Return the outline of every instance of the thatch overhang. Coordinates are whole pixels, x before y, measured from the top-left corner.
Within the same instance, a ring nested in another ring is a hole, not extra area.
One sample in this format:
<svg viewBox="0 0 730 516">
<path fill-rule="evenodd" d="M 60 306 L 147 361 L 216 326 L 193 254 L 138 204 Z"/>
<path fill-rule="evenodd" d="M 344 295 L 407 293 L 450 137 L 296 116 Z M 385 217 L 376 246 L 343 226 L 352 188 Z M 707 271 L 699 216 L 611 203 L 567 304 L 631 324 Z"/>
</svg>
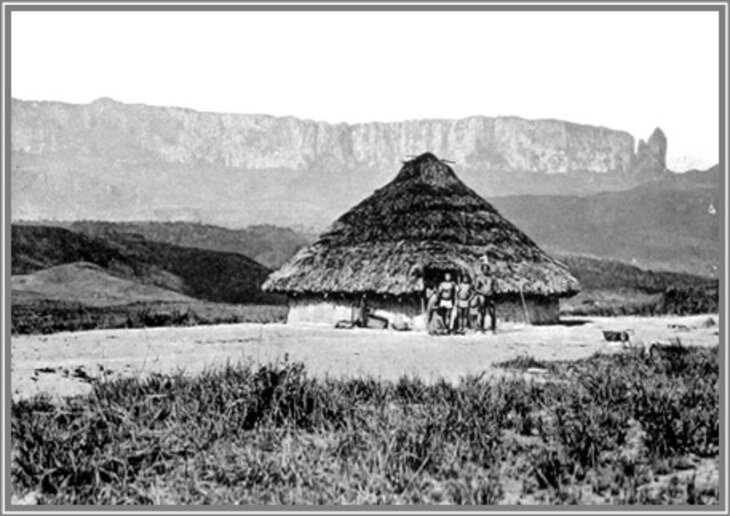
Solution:
<svg viewBox="0 0 730 516">
<path fill-rule="evenodd" d="M 403 295 L 419 292 L 420 285 L 413 271 L 425 268 L 461 270 L 473 276 L 479 277 L 483 256 L 488 258 L 496 294 L 517 294 L 547 296 L 571 296 L 579 291 L 580 285 L 565 266 L 542 251 L 531 239 L 503 217 L 486 201 L 462 182 L 448 165 L 429 152 L 406 162 L 394 180 L 378 190 L 340 217 L 316 242 L 300 251 L 287 263 L 269 276 L 262 288 L 267 291 L 294 294 L 358 295 L 362 294 Z"/>
</svg>

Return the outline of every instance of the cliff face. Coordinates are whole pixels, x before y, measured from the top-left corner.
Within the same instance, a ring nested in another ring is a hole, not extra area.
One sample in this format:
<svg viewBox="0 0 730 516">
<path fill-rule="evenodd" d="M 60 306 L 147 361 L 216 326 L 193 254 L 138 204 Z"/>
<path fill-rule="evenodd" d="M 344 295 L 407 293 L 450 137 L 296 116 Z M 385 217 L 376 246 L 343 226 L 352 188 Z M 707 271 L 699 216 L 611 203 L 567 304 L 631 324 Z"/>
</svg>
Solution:
<svg viewBox="0 0 730 516">
<path fill-rule="evenodd" d="M 554 120 L 528 120 L 512 117 L 474 117 L 458 120 L 420 120 L 395 123 L 331 124 L 287 117 L 203 113 L 187 109 L 124 104 L 106 98 L 86 105 L 14 100 L 12 104 L 13 217 L 102 218 L 165 218 L 167 214 L 186 210 L 211 222 L 228 223 L 223 215 L 212 218 L 205 213 L 224 207 L 237 222 L 287 222 L 247 216 L 235 204 L 247 203 L 249 211 L 260 200 L 295 202 L 320 203 L 332 195 L 341 203 L 354 202 L 393 177 L 406 157 L 428 151 L 453 162 L 461 177 L 485 196 L 519 193 L 560 193 L 564 188 L 581 190 L 583 183 L 614 188 L 628 177 L 651 176 L 663 172 L 666 161 L 666 139 L 660 129 L 635 152 L 634 138 L 627 132 Z M 575 173 L 585 179 L 573 179 Z"/>
<path fill-rule="evenodd" d="M 75 105 L 52 102 L 27 102 L 14 100 L 12 104 L 13 150 L 34 154 L 65 153 L 135 160 L 144 157 L 170 163 L 189 164 L 201 163 L 246 169 L 281 169 L 304 170 L 323 160 L 334 160 L 344 168 L 388 166 L 401 161 L 405 155 L 419 153 L 427 149 L 462 166 L 480 167 L 485 173 L 492 169 L 503 171 L 515 170 L 553 174 L 580 171 L 603 173 L 628 171 L 634 159 L 634 138 L 626 132 L 553 120 L 528 120 L 512 117 L 474 117 L 458 120 L 420 120 L 394 123 L 342 124 L 333 125 L 321 122 L 268 116 L 203 113 L 187 109 L 122 104 L 108 99 L 100 99 L 88 105 Z M 666 145 L 651 147 L 652 152 L 666 153 Z"/>
</svg>

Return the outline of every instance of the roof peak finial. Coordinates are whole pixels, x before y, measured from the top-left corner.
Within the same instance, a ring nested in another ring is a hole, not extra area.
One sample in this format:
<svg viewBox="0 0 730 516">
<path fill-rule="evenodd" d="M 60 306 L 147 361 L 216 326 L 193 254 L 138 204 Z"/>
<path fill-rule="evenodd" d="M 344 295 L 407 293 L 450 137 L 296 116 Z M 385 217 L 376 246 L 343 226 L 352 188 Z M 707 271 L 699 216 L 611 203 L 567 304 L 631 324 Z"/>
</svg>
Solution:
<svg viewBox="0 0 730 516">
<path fill-rule="evenodd" d="M 395 181 L 399 182 L 404 181 L 418 181 L 441 187 L 452 185 L 460 182 L 453 170 L 447 165 L 447 161 L 440 159 L 429 150 L 405 162 Z"/>
</svg>

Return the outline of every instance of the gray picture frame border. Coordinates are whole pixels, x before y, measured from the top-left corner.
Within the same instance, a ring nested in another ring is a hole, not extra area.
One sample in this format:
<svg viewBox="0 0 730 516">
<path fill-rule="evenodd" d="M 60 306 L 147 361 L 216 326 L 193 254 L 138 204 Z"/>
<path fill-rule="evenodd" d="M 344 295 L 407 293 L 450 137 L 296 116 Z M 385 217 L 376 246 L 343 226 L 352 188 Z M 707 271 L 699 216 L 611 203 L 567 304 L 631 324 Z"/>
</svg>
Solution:
<svg viewBox="0 0 730 516">
<path fill-rule="evenodd" d="M 640 2 L 585 0 L 565 0 L 558 2 L 547 0 L 516 1 L 461 0 L 451 3 L 440 0 L 400 0 L 387 2 L 368 0 L 319 0 L 315 3 L 304 0 L 262 0 L 256 1 L 218 0 L 213 4 L 189 0 L 162 0 L 135 4 L 129 0 L 79 0 L 72 2 L 57 0 L 0 0 L 2 7 L 2 122 L 3 132 L 1 157 L 3 165 L 2 190 L 2 306 L 3 318 L 0 330 L 3 339 L 2 376 L 3 433 L 2 438 L 2 501 L 1 514 L 77 514 L 81 513 L 128 514 L 152 512 L 156 514 L 257 512 L 269 514 L 346 512 L 352 514 L 367 514 L 389 512 L 401 514 L 417 514 L 422 512 L 516 514 L 574 513 L 607 514 L 634 512 L 658 514 L 728 514 L 727 501 L 728 479 L 727 472 L 728 444 L 727 440 L 728 356 L 725 347 L 728 341 L 727 310 L 728 275 L 728 241 L 727 120 L 727 35 L 728 1 L 644 0 Z M 122 510 L 107 506 L 19 506 L 10 504 L 10 417 L 11 395 L 10 304 L 11 158 L 11 117 L 9 111 L 11 103 L 11 27 L 12 13 L 27 11 L 254 11 L 536 11 L 540 12 L 581 11 L 638 11 L 651 12 L 674 11 L 709 11 L 718 13 L 719 43 L 719 166 L 721 173 L 721 202 L 717 212 L 720 218 L 720 239 L 723 258 L 720 273 L 719 325 L 720 383 L 720 503 L 717 507 L 664 506 L 598 507 L 580 506 L 499 506 L 495 507 L 417 506 L 382 507 L 342 506 L 290 506 L 285 508 L 264 506 L 144 506 L 126 507 Z"/>
</svg>

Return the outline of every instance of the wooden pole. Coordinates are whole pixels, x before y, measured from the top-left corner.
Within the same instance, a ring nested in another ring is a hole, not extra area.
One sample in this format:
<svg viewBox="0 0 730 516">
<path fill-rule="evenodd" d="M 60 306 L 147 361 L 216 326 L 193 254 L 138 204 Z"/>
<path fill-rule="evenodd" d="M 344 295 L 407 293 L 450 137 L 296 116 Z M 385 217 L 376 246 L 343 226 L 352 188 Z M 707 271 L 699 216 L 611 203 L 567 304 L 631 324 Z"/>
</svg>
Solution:
<svg viewBox="0 0 730 516">
<path fill-rule="evenodd" d="M 522 284 L 520 282 L 520 294 L 523 308 L 525 317 L 527 324 L 531 324 L 528 311 L 526 305 L 525 299 L 524 297 Z"/>
</svg>

